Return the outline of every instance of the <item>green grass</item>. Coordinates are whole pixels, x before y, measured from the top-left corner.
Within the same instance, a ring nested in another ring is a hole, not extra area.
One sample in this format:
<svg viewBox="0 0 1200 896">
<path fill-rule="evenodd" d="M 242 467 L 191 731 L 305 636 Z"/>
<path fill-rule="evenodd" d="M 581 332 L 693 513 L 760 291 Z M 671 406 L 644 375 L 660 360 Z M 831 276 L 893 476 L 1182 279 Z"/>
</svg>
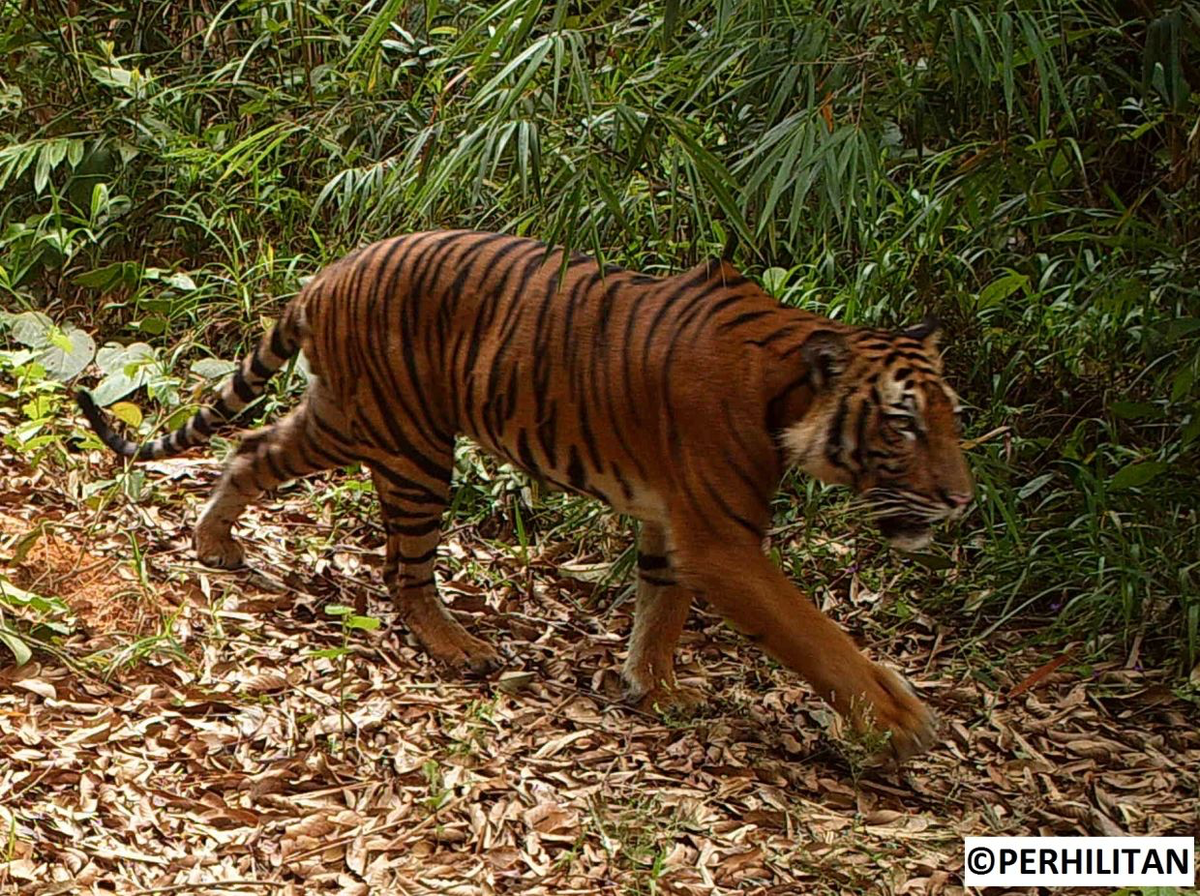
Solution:
<svg viewBox="0 0 1200 896">
<path fill-rule="evenodd" d="M 980 483 L 978 509 L 941 544 L 956 551 L 957 577 L 926 593 L 947 607 L 971 606 L 962 629 L 981 637 L 1018 619 L 1037 618 L 1047 641 L 1085 635 L 1097 651 L 1120 650 L 1141 633 L 1144 655 L 1185 674 L 1200 658 L 1200 492 L 1196 445 L 1200 430 L 1200 263 L 1200 4 L 1136 5 L 1098 0 L 942 3 L 848 2 L 595 3 L 284 0 L 186 14 L 177 3 L 82 3 L 73 17 L 57 7 L 0 0 L 0 301 L 8 311 L 44 310 L 69 340 L 68 324 L 108 341 L 149 343 L 142 393 L 130 393 L 153 427 L 194 406 L 215 369 L 196 362 L 232 358 L 252 342 L 307 275 L 352 246 L 398 231 L 445 226 L 503 229 L 572 244 L 622 264 L 665 274 L 732 245 L 737 262 L 783 300 L 854 322 L 893 325 L 935 312 L 948 324 L 947 367 L 969 406 L 968 437 L 987 437 L 969 452 Z M 63 447 L 65 398 L 44 344 L 0 361 L 10 444 L 47 465 L 75 463 Z M 518 484 L 493 467 L 491 479 L 471 478 L 456 512 L 477 517 L 508 500 L 506 516 L 543 531 L 582 513 L 574 502 L 538 498 L 531 517 Z M 838 497 L 802 484 L 779 498 L 780 525 L 808 518 L 847 527 Z M 272 414 L 302 382 L 298 372 L 278 381 L 262 410 Z M 11 320 L 0 334 L 19 350 Z"/>
</svg>

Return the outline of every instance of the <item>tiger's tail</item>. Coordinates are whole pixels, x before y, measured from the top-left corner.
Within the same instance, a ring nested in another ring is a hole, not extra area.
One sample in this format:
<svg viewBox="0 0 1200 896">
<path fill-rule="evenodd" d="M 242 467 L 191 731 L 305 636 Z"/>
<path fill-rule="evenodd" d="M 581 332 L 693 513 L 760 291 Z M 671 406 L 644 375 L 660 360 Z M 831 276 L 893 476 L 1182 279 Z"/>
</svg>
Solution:
<svg viewBox="0 0 1200 896">
<path fill-rule="evenodd" d="M 294 300 L 287 308 L 281 320 L 261 340 L 255 350 L 241 361 L 239 368 L 222 388 L 216 403 L 201 409 L 182 426 L 167 436 L 141 444 L 124 438 L 115 431 L 107 415 L 97 405 L 90 392 L 79 388 L 75 397 L 91 428 L 108 447 L 119 455 L 136 460 L 155 459 L 176 456 L 193 447 L 205 444 L 214 432 L 230 423 L 244 408 L 263 394 L 267 381 L 297 354 L 307 329 L 301 303 Z"/>
</svg>

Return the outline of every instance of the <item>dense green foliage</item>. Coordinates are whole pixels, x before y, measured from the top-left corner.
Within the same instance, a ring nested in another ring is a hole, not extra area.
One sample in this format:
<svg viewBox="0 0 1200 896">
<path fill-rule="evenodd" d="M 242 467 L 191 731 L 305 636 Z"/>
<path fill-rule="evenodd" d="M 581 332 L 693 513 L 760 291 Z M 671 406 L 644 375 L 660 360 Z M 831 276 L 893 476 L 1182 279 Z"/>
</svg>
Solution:
<svg viewBox="0 0 1200 896">
<path fill-rule="evenodd" d="M 632 267 L 667 272 L 733 245 L 737 261 L 783 299 L 855 322 L 895 324 L 935 312 L 947 323 L 947 363 L 969 411 L 981 500 L 962 531 L 956 598 L 968 597 L 980 631 L 1026 612 L 1119 642 L 1141 632 L 1187 668 L 1200 656 L 1200 479 L 1198 475 L 1200 320 L 1197 250 L 1200 246 L 1200 4 L 1042 0 L 649 3 L 641 6 L 512 0 L 503 3 L 304 0 L 216 3 L 0 2 L 0 294 L 7 309 L 35 309 L 122 342 L 145 340 L 162 353 L 152 396 L 177 404 L 186 364 L 211 353 L 230 358 L 313 270 L 350 247 L 390 233 L 438 225 L 505 229 L 576 245 Z M 20 437 L 35 445 L 63 393 L 51 387 L 24 411 L 31 421 Z"/>
</svg>

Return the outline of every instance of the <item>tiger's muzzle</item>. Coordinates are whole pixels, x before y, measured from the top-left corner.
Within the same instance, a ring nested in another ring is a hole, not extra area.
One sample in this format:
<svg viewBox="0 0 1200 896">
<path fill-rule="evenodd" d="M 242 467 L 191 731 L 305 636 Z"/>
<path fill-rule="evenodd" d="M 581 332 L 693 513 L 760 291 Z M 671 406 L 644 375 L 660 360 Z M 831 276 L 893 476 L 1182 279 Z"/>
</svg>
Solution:
<svg viewBox="0 0 1200 896">
<path fill-rule="evenodd" d="M 890 489 L 873 489 L 862 496 L 862 502 L 876 523 L 881 533 L 890 546 L 899 550 L 914 551 L 927 547 L 932 539 L 932 528 L 934 524 L 960 518 L 972 501 L 972 495 L 959 493 L 942 493 L 936 499 L 913 493 Z"/>
</svg>

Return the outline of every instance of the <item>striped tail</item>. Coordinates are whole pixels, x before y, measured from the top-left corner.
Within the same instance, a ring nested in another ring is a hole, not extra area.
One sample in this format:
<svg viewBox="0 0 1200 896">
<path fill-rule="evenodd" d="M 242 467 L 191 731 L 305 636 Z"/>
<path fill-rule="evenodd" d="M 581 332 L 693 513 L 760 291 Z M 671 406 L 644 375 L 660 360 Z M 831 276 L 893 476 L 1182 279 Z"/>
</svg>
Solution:
<svg viewBox="0 0 1200 896">
<path fill-rule="evenodd" d="M 82 388 L 76 392 L 76 399 L 91 428 L 108 447 L 119 455 L 136 460 L 154 459 L 175 456 L 191 448 L 205 444 L 214 432 L 229 424 L 248 405 L 262 395 L 267 381 L 299 351 L 304 328 L 303 314 L 297 301 L 287 307 L 282 319 L 260 342 L 253 353 L 242 360 L 239 368 L 222 388 L 215 404 L 202 408 L 181 427 L 167 436 L 142 444 L 125 439 L 114 430 L 107 415 L 97 406 L 91 394 Z"/>
</svg>

